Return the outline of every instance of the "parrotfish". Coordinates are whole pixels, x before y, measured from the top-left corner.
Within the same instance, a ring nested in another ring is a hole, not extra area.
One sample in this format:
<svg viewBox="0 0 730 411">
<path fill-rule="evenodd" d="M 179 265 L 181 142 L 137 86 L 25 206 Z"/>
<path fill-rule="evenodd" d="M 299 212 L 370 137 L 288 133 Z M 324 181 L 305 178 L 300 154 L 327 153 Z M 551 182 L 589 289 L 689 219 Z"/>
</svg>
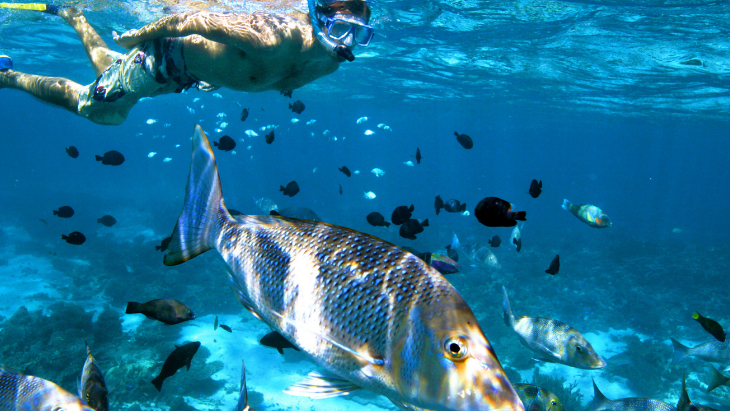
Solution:
<svg viewBox="0 0 730 411">
<path fill-rule="evenodd" d="M 87 358 L 84 364 L 78 388 L 78 396 L 96 411 L 107 411 L 109 407 L 108 392 L 103 375 L 91 354 L 88 343 L 85 342 L 87 354 Z"/>
<path fill-rule="evenodd" d="M 564 411 L 564 408 L 558 397 L 550 391 L 542 387 L 532 384 L 526 384 L 518 383 L 513 385 L 523 403 L 526 411 Z"/>
<path fill-rule="evenodd" d="M 589 411 L 676 411 L 675 407 L 662 401 L 645 398 L 628 398 L 616 400 L 610 400 L 604 396 L 598 388 L 594 380 L 593 384 L 594 388 L 594 398 L 590 406 Z"/>
<path fill-rule="evenodd" d="M 54 383 L 38 377 L 22 374 L 14 370 L 0 366 L 0 408 L 4 411 L 32 411 L 51 410 L 74 411 L 94 411 L 76 396 L 68 392 Z"/>
<path fill-rule="evenodd" d="M 180 369 L 187 366 L 188 372 L 190 368 L 192 359 L 201 345 L 201 343 L 196 341 L 187 343 L 180 346 L 176 346 L 175 350 L 167 357 L 158 376 L 154 378 L 151 382 L 159 392 L 161 391 L 162 385 L 165 380 L 175 374 Z"/>
<path fill-rule="evenodd" d="M 483 268 L 493 268 L 500 269 L 501 265 L 493 251 L 491 250 L 491 246 L 474 243 L 459 246 L 465 256 L 476 265 Z"/>
<path fill-rule="evenodd" d="M 572 204 L 569 200 L 565 199 L 562 205 L 562 208 L 570 212 L 583 222 L 594 228 L 606 228 L 612 225 L 611 219 L 599 208 L 593 205 L 587 204 L 582 204 L 578 205 Z"/>
<path fill-rule="evenodd" d="M 673 338 L 670 338 L 673 344 L 674 352 L 672 363 L 672 365 L 680 362 L 689 356 L 694 356 L 708 362 L 720 362 L 727 363 L 730 359 L 730 342 L 721 343 L 721 342 L 715 340 L 701 344 L 691 348 L 682 344 Z"/>
<path fill-rule="evenodd" d="M 503 306 L 505 323 L 516 332 L 521 343 L 537 355 L 536 360 L 540 360 L 564 364 L 572 367 L 584 369 L 596 369 L 605 367 L 606 363 L 595 351 L 589 342 L 574 328 L 557 320 L 541 317 L 524 317 L 515 318 L 512 313 L 506 289 L 503 286 Z"/>
<path fill-rule="evenodd" d="M 178 220 L 164 263 L 169 266 L 180 264 L 210 249 L 216 249 L 229 266 L 228 275 L 240 302 L 254 315 L 295 345 L 327 371 L 327 375 L 313 373 L 301 383 L 288 388 L 287 393 L 315 398 L 325 398 L 344 394 L 362 388 L 385 396 L 398 405 L 445 411 L 523 410 L 522 404 L 507 378 L 473 312 L 456 290 L 441 274 L 414 255 L 372 236 L 339 226 L 278 216 L 250 216 L 231 218 L 224 203 L 214 156 L 202 127 L 196 126 L 193 138 L 193 155 L 182 214 Z"/>
</svg>

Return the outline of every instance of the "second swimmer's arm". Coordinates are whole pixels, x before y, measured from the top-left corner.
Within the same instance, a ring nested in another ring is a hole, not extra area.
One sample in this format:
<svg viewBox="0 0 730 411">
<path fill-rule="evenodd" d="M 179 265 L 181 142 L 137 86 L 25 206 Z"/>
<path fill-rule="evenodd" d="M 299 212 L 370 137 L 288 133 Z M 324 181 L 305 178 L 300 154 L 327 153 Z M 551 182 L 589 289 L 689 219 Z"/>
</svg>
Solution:
<svg viewBox="0 0 730 411">
<path fill-rule="evenodd" d="M 180 14 L 166 16 L 137 30 L 130 30 L 121 35 L 113 33 L 114 41 L 119 45 L 128 49 L 146 41 L 164 37 L 182 37 L 197 34 L 209 40 L 232 45 L 241 48 L 269 46 L 279 42 L 275 39 L 253 30 L 251 23 L 252 15 L 228 14 L 205 12 L 187 12 Z"/>
</svg>

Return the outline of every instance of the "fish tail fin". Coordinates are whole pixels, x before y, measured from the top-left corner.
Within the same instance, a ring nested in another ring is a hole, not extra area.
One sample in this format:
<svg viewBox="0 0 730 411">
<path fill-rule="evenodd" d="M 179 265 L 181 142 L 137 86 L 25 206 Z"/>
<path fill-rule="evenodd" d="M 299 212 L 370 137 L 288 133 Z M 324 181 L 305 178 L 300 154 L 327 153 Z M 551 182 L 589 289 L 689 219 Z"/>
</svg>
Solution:
<svg viewBox="0 0 730 411">
<path fill-rule="evenodd" d="M 249 408 L 248 406 L 247 387 L 245 373 L 245 365 L 243 359 L 242 362 L 241 380 L 240 387 L 240 394 L 236 409 L 236 411 L 243 411 Z"/>
<path fill-rule="evenodd" d="M 103 159 L 103 157 L 98 155 L 95 155 L 96 162 L 97 161 L 102 161 Z"/>
<path fill-rule="evenodd" d="M 152 380 L 151 382 L 160 393 L 162 385 L 162 384 L 164 381 L 164 379 L 160 375 Z"/>
<path fill-rule="evenodd" d="M 716 388 L 725 384 L 729 379 L 723 375 L 711 364 L 709 369 L 710 377 L 710 381 L 708 384 L 707 393 L 711 392 Z"/>
<path fill-rule="evenodd" d="M 384 222 L 385 226 L 388 227 L 392 224 L 388 222 Z"/>
<path fill-rule="evenodd" d="M 281 185 L 280 186 L 280 191 L 283 191 L 281 192 L 285 191 L 285 187 Z"/>
<path fill-rule="evenodd" d="M 429 222 L 428 219 L 426 219 L 422 221 L 421 224 L 423 227 L 427 227 L 429 226 Z"/>
<path fill-rule="evenodd" d="M 454 134 L 456 137 L 459 137 L 459 133 L 455 131 Z"/>
<path fill-rule="evenodd" d="M 455 250 L 459 248 L 460 244 L 460 243 L 456 234 L 457 233 L 453 233 L 451 245 L 451 248 Z"/>
<path fill-rule="evenodd" d="M 53 210 L 53 214 L 54 216 L 59 214 L 59 211 L 55 210 Z"/>
<path fill-rule="evenodd" d="M 135 302 L 128 302 L 125 312 L 125 314 L 131 314 L 140 313 L 142 304 Z"/>
<path fill-rule="evenodd" d="M 218 235 L 223 226 L 233 220 L 226 208 L 223 200 L 215 158 L 206 135 L 200 126 L 196 125 L 192 140 L 193 144 L 192 159 L 183 209 L 176 225 L 164 259 L 164 264 L 169 266 L 180 264 L 215 247 Z"/>
<path fill-rule="evenodd" d="M 163 247 L 160 246 L 155 246 L 156 251 L 158 251 Z"/>
<path fill-rule="evenodd" d="M 609 405 L 612 401 L 607 398 L 599 389 L 594 381 L 592 381 L 594 390 L 594 397 L 589 408 L 590 410 L 607 409 L 611 408 L 605 406 Z"/>
<path fill-rule="evenodd" d="M 214 141 L 213 144 L 213 146 L 218 146 L 219 144 L 219 143 Z"/>
<path fill-rule="evenodd" d="M 565 199 L 564 200 L 562 206 L 562 208 L 568 211 L 570 211 L 570 206 L 571 208 L 572 204 L 569 200 Z"/>
<path fill-rule="evenodd" d="M 515 220 L 525 221 L 526 219 L 526 211 L 518 211 L 520 212 L 515 212 L 514 215 Z"/>
<path fill-rule="evenodd" d="M 461 208 L 460 211 L 461 212 L 462 212 L 466 211 L 466 207 L 467 207 L 466 203 L 463 203 Z"/>
<path fill-rule="evenodd" d="M 672 365 L 676 364 L 680 362 L 690 355 L 689 352 L 689 347 L 682 344 L 673 338 L 670 337 L 674 349 L 674 353 L 672 361 Z"/>
<path fill-rule="evenodd" d="M 69 237 L 65 235 L 62 235 L 61 238 L 63 240 L 67 240 Z"/>
<path fill-rule="evenodd" d="M 511 309 L 506 289 L 503 285 L 503 302 L 504 320 L 506 325 L 514 329 L 514 316 Z"/>
</svg>

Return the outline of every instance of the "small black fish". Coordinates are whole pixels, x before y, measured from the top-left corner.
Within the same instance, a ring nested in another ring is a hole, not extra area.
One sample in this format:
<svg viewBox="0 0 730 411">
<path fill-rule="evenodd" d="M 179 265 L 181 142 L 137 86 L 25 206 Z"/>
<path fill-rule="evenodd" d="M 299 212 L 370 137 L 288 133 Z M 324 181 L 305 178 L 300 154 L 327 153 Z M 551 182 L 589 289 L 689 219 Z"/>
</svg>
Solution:
<svg viewBox="0 0 730 411">
<path fill-rule="evenodd" d="M 300 114 L 304 111 L 305 107 L 304 103 L 299 100 L 298 100 L 293 103 L 294 104 L 289 103 L 289 109 L 298 114 Z"/>
<path fill-rule="evenodd" d="M 410 207 L 406 206 L 400 206 L 396 207 L 392 214 L 391 219 L 392 223 L 396 225 L 400 225 L 404 223 L 410 219 L 414 210 L 414 206 L 413 203 Z"/>
<path fill-rule="evenodd" d="M 159 376 L 152 380 L 152 383 L 159 392 L 165 379 L 166 379 L 174 375 L 177 371 L 187 365 L 187 370 L 189 370 L 191 365 L 191 361 L 201 344 L 200 342 L 191 342 L 180 346 L 176 346 L 175 350 L 171 353 L 165 361 Z"/>
<path fill-rule="evenodd" d="M 421 222 L 415 219 L 409 219 L 403 223 L 400 228 L 399 231 L 400 236 L 404 238 L 414 240 L 416 239 L 416 235 L 424 231 L 424 227 L 427 227 L 429 224 L 428 219 Z"/>
<path fill-rule="evenodd" d="M 220 138 L 218 142 L 213 142 L 214 146 L 218 147 L 219 150 L 224 151 L 230 151 L 236 148 L 236 142 L 230 136 L 226 135 L 225 135 Z"/>
<path fill-rule="evenodd" d="M 241 113 L 241 121 L 245 121 L 248 118 L 249 114 L 249 109 L 244 107 Z"/>
<path fill-rule="evenodd" d="M 65 149 L 67 154 L 72 158 L 78 158 L 79 154 L 79 153 L 78 149 L 74 146 L 69 146 L 69 147 Z"/>
<path fill-rule="evenodd" d="M 459 258 L 459 255 L 456 249 L 452 248 L 452 246 L 450 244 L 445 247 L 447 251 L 447 256 L 456 262 L 458 262 Z"/>
<path fill-rule="evenodd" d="M 97 218 L 97 222 L 107 227 L 111 227 L 117 223 L 117 221 L 113 216 L 109 215 L 104 215 L 104 216 L 98 219 Z"/>
<path fill-rule="evenodd" d="M 214 325 L 214 331 L 217 330 L 219 324 L 218 320 L 218 316 L 215 316 Z"/>
<path fill-rule="evenodd" d="M 417 150 L 415 158 L 416 158 L 417 162 L 417 164 L 420 164 L 422 157 L 420 152 L 420 148 L 417 147 Z"/>
<path fill-rule="evenodd" d="M 711 319 L 704 317 L 697 312 L 695 312 L 692 317 L 695 320 L 709 333 L 715 338 L 719 341 L 724 343 L 726 339 L 726 335 L 721 325 L 715 321 Z"/>
<path fill-rule="evenodd" d="M 223 324 L 218 325 L 224 330 L 230 333 L 232 333 L 232 329 L 228 326 Z"/>
<path fill-rule="evenodd" d="M 496 235 L 490 240 L 488 240 L 488 242 L 491 246 L 492 247 L 496 248 L 500 246 L 501 244 L 501 238 L 497 235 Z"/>
<path fill-rule="evenodd" d="M 520 252 L 522 245 L 521 238 L 519 239 L 513 238 L 512 241 L 516 246 L 516 251 L 519 252 Z"/>
<path fill-rule="evenodd" d="M 373 226 L 381 226 L 388 227 L 392 224 L 386 221 L 385 222 L 384 216 L 378 212 L 372 212 L 366 216 L 366 221 Z"/>
<path fill-rule="evenodd" d="M 73 232 L 71 232 L 68 236 L 64 235 L 63 234 L 61 238 L 67 242 L 68 243 L 74 245 L 79 245 L 83 244 L 86 240 L 85 236 L 81 233 L 77 231 Z"/>
<path fill-rule="evenodd" d="M 346 175 L 347 177 L 351 177 L 351 171 L 345 166 L 342 167 L 337 169 Z"/>
<path fill-rule="evenodd" d="M 161 239 L 161 244 L 159 246 L 155 246 L 155 250 L 163 252 L 166 251 L 172 238 L 171 236 L 169 237 L 167 237 L 162 240 Z"/>
<path fill-rule="evenodd" d="M 126 309 L 125 314 L 132 314 L 141 313 L 150 319 L 154 319 L 169 325 L 172 325 L 195 319 L 196 317 L 192 310 L 182 303 L 172 299 L 156 299 L 142 304 L 135 302 L 128 302 Z"/>
<path fill-rule="evenodd" d="M 274 134 L 274 130 L 273 130 L 265 136 L 265 140 L 267 144 L 272 144 L 274 140 L 275 136 Z"/>
<path fill-rule="evenodd" d="M 541 194 L 542 182 L 543 181 L 538 182 L 537 180 L 533 179 L 530 186 L 529 190 L 529 194 L 534 198 L 536 198 Z"/>
<path fill-rule="evenodd" d="M 287 90 L 285 91 L 280 91 L 280 94 L 286 97 L 292 98 L 292 96 L 293 90 Z"/>
<path fill-rule="evenodd" d="M 285 186 L 287 187 L 281 186 L 280 187 L 280 191 L 282 191 L 284 195 L 286 195 L 292 197 L 296 195 L 300 190 L 298 185 L 295 181 L 291 181 Z"/>
<path fill-rule="evenodd" d="M 547 273 L 552 275 L 556 275 L 559 271 L 560 267 L 559 255 L 556 255 L 550 264 L 549 268 L 544 271 Z"/>
<path fill-rule="evenodd" d="M 487 197 L 479 202 L 475 209 L 475 214 L 479 222 L 488 227 L 511 227 L 517 225 L 516 220 L 526 221 L 526 211 L 513 212 L 511 203 L 496 197 Z"/>
<path fill-rule="evenodd" d="M 338 184 L 339 188 L 339 194 L 342 195 L 343 193 L 342 187 L 341 184 Z"/>
<path fill-rule="evenodd" d="M 118 151 L 112 150 L 113 151 L 106 152 L 103 156 L 95 155 L 96 161 L 101 161 L 103 165 L 107 165 L 116 166 L 121 165 L 125 160 L 124 156 Z"/>
<path fill-rule="evenodd" d="M 443 208 L 448 212 L 454 213 L 458 212 L 460 213 L 465 211 L 466 209 L 466 203 L 460 203 L 460 201 L 455 199 L 451 199 L 444 203 Z"/>
<path fill-rule="evenodd" d="M 438 195 L 435 197 L 435 201 L 434 205 L 437 216 L 440 212 L 440 210 L 444 208 L 444 203 L 440 195 Z"/>
<path fill-rule="evenodd" d="M 458 132 L 454 132 L 455 136 L 457 137 L 457 141 L 466 149 L 471 149 L 473 146 L 473 142 L 470 136 L 469 136 L 465 134 L 459 134 Z"/>
<path fill-rule="evenodd" d="M 46 225 L 48 225 L 48 223 L 45 219 L 41 218 L 39 218 L 39 221 L 45 224 Z"/>
<path fill-rule="evenodd" d="M 69 206 L 61 206 L 63 207 L 59 207 L 59 209 L 53 211 L 53 215 L 55 215 L 62 218 L 69 218 L 73 216 L 74 214 L 74 210 Z"/>
<path fill-rule="evenodd" d="M 283 355 L 284 353 L 283 349 L 289 348 L 300 351 L 297 347 L 292 344 L 278 332 L 272 331 L 264 336 L 260 341 L 260 344 L 269 347 L 277 349 L 278 352 Z"/>
</svg>

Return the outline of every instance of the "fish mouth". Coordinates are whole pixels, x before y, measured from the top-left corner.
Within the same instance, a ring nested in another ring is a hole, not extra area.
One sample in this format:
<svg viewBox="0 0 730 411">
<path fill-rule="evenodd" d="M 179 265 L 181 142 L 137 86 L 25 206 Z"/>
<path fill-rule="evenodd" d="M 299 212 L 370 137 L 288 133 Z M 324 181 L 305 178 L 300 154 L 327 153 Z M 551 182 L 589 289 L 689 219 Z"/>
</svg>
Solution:
<svg viewBox="0 0 730 411">
<path fill-rule="evenodd" d="M 594 364 L 593 364 L 591 368 L 596 369 L 601 369 L 606 367 L 607 365 L 606 361 L 603 358 L 599 357 L 597 362 Z"/>
</svg>

